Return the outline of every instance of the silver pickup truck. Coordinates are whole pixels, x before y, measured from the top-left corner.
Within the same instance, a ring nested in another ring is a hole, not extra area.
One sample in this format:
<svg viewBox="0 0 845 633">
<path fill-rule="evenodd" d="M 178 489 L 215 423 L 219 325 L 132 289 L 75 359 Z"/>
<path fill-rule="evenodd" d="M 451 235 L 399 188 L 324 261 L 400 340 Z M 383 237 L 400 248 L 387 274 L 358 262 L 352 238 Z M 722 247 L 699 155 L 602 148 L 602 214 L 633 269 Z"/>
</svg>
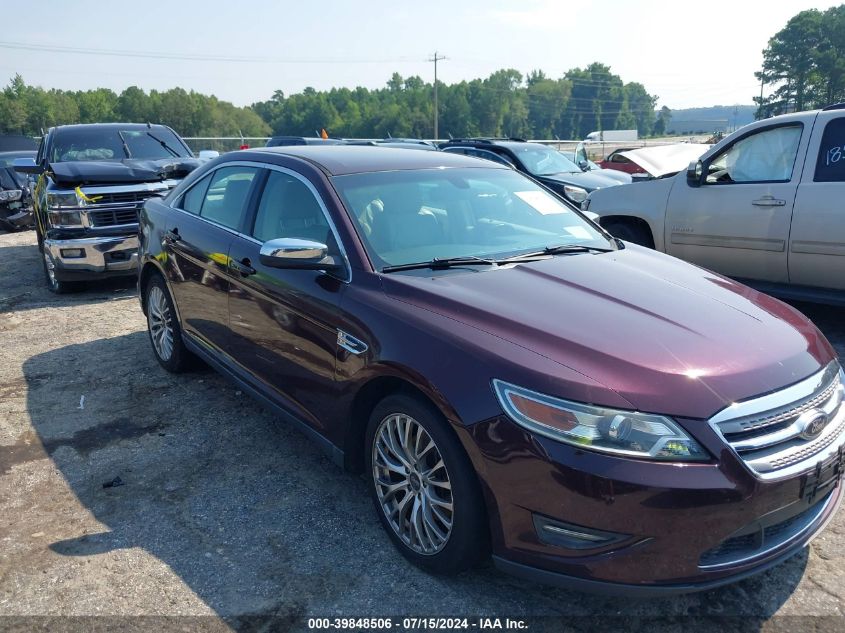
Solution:
<svg viewBox="0 0 845 633">
<path fill-rule="evenodd" d="M 599 215 L 601 225 L 622 239 L 649 246 L 723 274 L 741 280 L 764 291 L 782 297 L 845 305 L 845 103 L 823 109 L 784 115 L 752 123 L 720 141 L 685 171 L 641 183 L 597 190 L 583 203 L 583 208 Z"/>
</svg>

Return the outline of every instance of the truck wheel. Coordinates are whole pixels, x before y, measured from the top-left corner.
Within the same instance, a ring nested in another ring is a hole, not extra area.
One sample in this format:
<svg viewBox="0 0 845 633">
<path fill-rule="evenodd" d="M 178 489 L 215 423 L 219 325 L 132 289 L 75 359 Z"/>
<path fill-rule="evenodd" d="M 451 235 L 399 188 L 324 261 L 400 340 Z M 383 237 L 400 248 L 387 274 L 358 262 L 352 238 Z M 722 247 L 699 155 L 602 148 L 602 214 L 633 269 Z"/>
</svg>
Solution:
<svg viewBox="0 0 845 633">
<path fill-rule="evenodd" d="M 614 236 L 622 240 L 646 247 L 650 248 L 654 248 L 654 242 L 651 234 L 647 229 L 632 222 L 616 220 L 612 220 L 601 225 Z"/>
<path fill-rule="evenodd" d="M 181 329 L 170 293 L 163 278 L 156 274 L 149 281 L 143 290 L 147 316 L 148 332 L 154 353 L 160 365 L 170 372 L 175 373 L 181 373 L 191 368 L 194 364 L 194 357 L 184 344 Z"/>
<path fill-rule="evenodd" d="M 81 284 L 78 282 L 71 282 L 60 280 L 56 277 L 55 270 L 55 265 L 50 255 L 48 250 L 42 248 L 42 262 L 44 269 L 47 286 L 50 291 L 56 294 L 65 294 L 81 290 Z"/>
<path fill-rule="evenodd" d="M 400 553 L 414 564 L 434 573 L 453 574 L 469 568 L 488 552 L 487 515 L 475 472 L 462 447 L 442 415 L 422 399 L 403 394 L 386 396 L 372 411 L 367 428 L 365 449 L 367 476 L 372 497 L 381 523 Z"/>
</svg>

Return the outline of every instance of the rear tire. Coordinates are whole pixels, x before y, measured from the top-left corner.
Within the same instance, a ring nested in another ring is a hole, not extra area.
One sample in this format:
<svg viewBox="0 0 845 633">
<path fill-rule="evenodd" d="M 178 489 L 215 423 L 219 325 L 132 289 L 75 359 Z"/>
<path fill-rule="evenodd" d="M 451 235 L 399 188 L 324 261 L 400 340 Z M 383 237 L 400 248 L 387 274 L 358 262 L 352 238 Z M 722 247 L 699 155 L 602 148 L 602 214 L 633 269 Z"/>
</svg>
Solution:
<svg viewBox="0 0 845 633">
<path fill-rule="evenodd" d="M 148 280 L 143 290 L 147 316 L 148 332 L 155 357 L 161 366 L 171 373 L 179 373 L 189 370 L 195 365 L 195 357 L 185 346 L 181 328 L 170 293 L 163 278 L 156 274 Z"/>
<path fill-rule="evenodd" d="M 654 249 L 654 242 L 651 233 L 645 228 L 635 223 L 628 221 L 612 220 L 602 224 L 603 227 L 614 236 L 622 240 L 650 248 Z"/>
<path fill-rule="evenodd" d="M 424 399 L 402 394 L 387 396 L 376 406 L 370 416 L 365 443 L 366 469 L 372 498 L 379 518 L 392 541 L 402 555 L 417 566 L 434 573 L 453 574 L 468 569 L 478 562 L 488 551 L 488 531 L 486 511 L 476 474 L 462 447 L 443 416 Z"/>
</svg>

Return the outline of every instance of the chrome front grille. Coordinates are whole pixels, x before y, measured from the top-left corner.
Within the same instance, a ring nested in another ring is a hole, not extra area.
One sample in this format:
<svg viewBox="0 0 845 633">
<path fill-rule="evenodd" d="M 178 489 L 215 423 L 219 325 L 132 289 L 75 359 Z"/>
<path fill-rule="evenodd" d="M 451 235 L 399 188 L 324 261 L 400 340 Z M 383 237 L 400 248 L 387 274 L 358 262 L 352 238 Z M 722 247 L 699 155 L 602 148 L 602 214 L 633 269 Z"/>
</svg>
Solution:
<svg viewBox="0 0 845 633">
<path fill-rule="evenodd" d="M 843 372 L 835 361 L 825 369 L 797 384 L 772 394 L 734 404 L 713 417 L 710 422 L 724 439 L 753 471 L 764 479 L 789 475 L 810 468 L 836 451 L 845 441 L 845 387 L 843 383 Z"/>
<path fill-rule="evenodd" d="M 94 227 L 113 226 L 137 223 L 140 206 L 134 206 L 116 208 L 92 210 L 87 211 L 90 226 Z"/>
<path fill-rule="evenodd" d="M 178 182 L 169 180 L 158 183 L 140 183 L 136 185 L 125 185 L 105 187 L 85 187 L 83 192 L 87 198 L 87 204 L 82 209 L 87 219 L 87 225 L 91 227 L 102 227 L 117 226 L 137 223 L 140 210 L 145 201 L 153 197 L 166 195 Z"/>
</svg>

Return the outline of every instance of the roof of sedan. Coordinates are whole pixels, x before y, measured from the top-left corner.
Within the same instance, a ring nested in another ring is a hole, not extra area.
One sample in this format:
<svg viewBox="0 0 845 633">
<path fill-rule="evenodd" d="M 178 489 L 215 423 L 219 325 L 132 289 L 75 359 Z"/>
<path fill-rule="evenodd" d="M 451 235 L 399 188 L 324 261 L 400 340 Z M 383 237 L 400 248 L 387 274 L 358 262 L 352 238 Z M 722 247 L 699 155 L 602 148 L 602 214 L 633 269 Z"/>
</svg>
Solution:
<svg viewBox="0 0 845 633">
<path fill-rule="evenodd" d="M 243 151 L 253 155 L 248 157 L 239 152 L 241 159 L 255 159 L 273 162 L 273 156 L 289 155 L 307 160 L 319 166 L 331 175 L 342 175 L 358 173 L 385 171 L 465 167 L 507 169 L 490 161 L 466 156 L 435 151 L 412 151 L 406 148 L 395 148 L 372 146 L 291 146 L 285 147 L 258 148 Z"/>
</svg>

